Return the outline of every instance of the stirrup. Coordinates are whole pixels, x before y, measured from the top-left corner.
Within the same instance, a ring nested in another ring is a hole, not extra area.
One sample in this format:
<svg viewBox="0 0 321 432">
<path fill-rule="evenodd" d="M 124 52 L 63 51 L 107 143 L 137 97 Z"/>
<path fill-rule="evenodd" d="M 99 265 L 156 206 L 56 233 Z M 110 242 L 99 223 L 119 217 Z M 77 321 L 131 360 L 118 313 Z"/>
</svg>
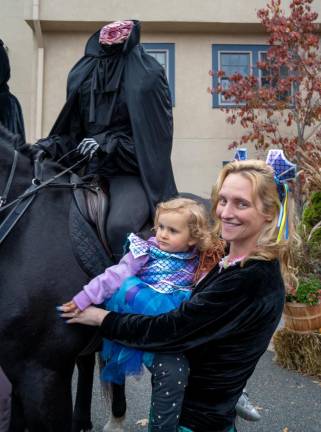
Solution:
<svg viewBox="0 0 321 432">
<path fill-rule="evenodd" d="M 239 417 L 245 420 L 250 421 L 254 421 L 252 422 L 258 421 L 262 418 L 258 411 L 250 401 L 247 393 L 243 391 L 243 392 L 238 401 L 235 408 L 236 408 L 236 412 Z"/>
</svg>

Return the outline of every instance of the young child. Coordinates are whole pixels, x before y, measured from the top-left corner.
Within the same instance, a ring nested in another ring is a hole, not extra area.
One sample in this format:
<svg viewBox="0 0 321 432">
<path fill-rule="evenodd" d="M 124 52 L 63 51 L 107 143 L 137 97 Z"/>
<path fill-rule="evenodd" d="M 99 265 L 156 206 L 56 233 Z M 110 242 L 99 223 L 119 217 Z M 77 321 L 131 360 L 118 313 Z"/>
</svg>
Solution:
<svg viewBox="0 0 321 432">
<path fill-rule="evenodd" d="M 105 272 L 95 278 L 70 302 L 63 305 L 62 311 L 77 313 L 92 304 L 100 304 L 105 301 L 106 309 L 126 313 L 136 313 L 148 315 L 157 315 L 178 308 L 183 301 L 189 299 L 193 285 L 215 265 L 224 253 L 223 243 L 211 235 L 207 213 L 204 207 L 193 200 L 184 198 L 177 198 L 158 205 L 154 221 L 156 236 L 146 241 L 133 234 L 129 236 L 129 251 L 117 265 L 107 268 Z M 102 373 L 103 380 L 119 383 L 123 382 L 126 375 L 139 374 L 144 363 L 151 371 L 153 380 L 152 401 L 151 430 L 176 430 L 188 377 L 188 361 L 183 354 L 144 353 L 110 341 L 105 341 L 102 356 L 107 361 Z"/>
</svg>

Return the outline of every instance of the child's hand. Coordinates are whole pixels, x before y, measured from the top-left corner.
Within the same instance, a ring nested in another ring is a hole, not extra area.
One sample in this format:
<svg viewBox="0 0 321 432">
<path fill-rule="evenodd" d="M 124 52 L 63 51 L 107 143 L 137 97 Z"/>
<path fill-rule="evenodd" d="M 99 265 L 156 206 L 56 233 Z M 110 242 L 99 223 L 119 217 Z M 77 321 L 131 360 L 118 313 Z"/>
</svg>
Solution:
<svg viewBox="0 0 321 432">
<path fill-rule="evenodd" d="M 80 313 L 81 311 L 73 301 L 69 301 L 69 302 L 63 304 L 62 306 L 58 307 L 59 310 L 66 313 L 73 313 L 76 315 Z"/>
</svg>

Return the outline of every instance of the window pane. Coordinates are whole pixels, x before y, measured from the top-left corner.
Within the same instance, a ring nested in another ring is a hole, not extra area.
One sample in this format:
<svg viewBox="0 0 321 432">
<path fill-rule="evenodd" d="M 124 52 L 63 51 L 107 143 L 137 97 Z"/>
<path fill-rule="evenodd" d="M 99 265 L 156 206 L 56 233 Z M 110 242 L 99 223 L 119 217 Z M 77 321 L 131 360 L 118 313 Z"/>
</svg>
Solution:
<svg viewBox="0 0 321 432">
<path fill-rule="evenodd" d="M 146 52 L 150 55 L 162 66 L 164 70 L 170 87 L 172 102 L 173 106 L 175 103 L 175 43 L 149 43 L 147 42 L 142 44 Z"/>
<path fill-rule="evenodd" d="M 250 74 L 250 62 L 251 60 L 250 53 L 220 53 L 220 69 L 224 71 L 225 75 L 220 81 L 221 85 L 223 89 L 228 89 L 230 82 L 228 77 L 236 73 L 240 73 L 241 75 L 246 76 Z M 220 95 L 220 101 L 226 103 L 231 104 L 235 103 L 235 99 L 231 98 L 225 99 L 224 95 Z"/>
<path fill-rule="evenodd" d="M 166 71 L 167 69 L 167 51 L 153 50 L 147 50 L 148 53 L 152 56 L 163 66 Z"/>
<path fill-rule="evenodd" d="M 275 88 L 277 84 L 276 80 L 277 79 L 272 77 L 272 71 L 268 68 L 267 68 L 263 70 L 260 70 L 261 82 L 261 86 L 267 88 L 272 87 L 270 88 Z M 293 92 L 292 86 L 291 85 L 291 89 L 287 91 L 279 92 L 277 96 L 279 100 L 283 101 L 290 97 Z M 279 70 L 279 77 L 280 79 L 285 78 L 289 76 L 289 71 L 287 67 L 288 66 L 282 65 Z M 261 52 L 260 55 L 260 59 L 263 61 L 267 61 L 267 53 L 265 52 Z"/>
<path fill-rule="evenodd" d="M 223 89 L 224 90 L 228 89 L 229 85 L 230 82 L 228 78 L 222 78 L 221 81 L 221 86 Z M 226 99 L 222 93 L 220 96 L 221 101 L 223 102 L 234 103 L 235 99 L 234 98 L 230 98 Z"/>
<path fill-rule="evenodd" d="M 236 73 L 239 73 L 243 75 L 250 75 L 250 53 L 220 53 L 220 68 L 225 72 L 226 76 L 230 76 Z"/>
</svg>

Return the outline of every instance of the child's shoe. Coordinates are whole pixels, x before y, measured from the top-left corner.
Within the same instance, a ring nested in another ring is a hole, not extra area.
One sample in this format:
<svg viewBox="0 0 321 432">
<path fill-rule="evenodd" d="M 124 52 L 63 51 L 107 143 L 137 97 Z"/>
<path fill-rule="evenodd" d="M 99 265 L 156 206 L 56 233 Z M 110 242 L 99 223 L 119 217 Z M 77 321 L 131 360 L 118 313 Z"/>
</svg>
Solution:
<svg viewBox="0 0 321 432">
<path fill-rule="evenodd" d="M 236 411 L 237 415 L 243 419 L 250 421 L 258 421 L 262 418 L 258 411 L 250 401 L 247 392 L 243 390 L 243 392 L 238 401 L 236 405 Z"/>
</svg>

